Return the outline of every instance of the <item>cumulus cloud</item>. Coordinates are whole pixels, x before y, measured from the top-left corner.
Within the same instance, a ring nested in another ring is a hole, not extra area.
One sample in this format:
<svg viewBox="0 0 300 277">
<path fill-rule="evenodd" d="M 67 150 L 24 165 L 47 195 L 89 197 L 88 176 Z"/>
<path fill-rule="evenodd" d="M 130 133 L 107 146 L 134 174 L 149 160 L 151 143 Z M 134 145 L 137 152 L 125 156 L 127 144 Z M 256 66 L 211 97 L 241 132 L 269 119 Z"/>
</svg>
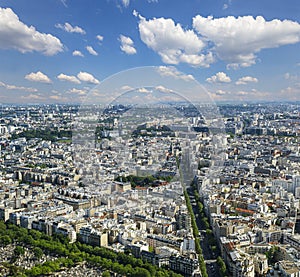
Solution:
<svg viewBox="0 0 300 277">
<path fill-rule="evenodd" d="M 227 74 L 223 72 L 219 72 L 209 78 L 206 79 L 207 82 L 212 83 L 227 83 L 231 82 L 231 81 L 230 77 L 226 75 Z"/>
<path fill-rule="evenodd" d="M 174 91 L 161 85 L 157 86 L 156 85 L 155 89 L 161 92 L 166 93 L 170 93 L 174 92 Z"/>
<path fill-rule="evenodd" d="M 139 17 L 139 13 L 134 9 L 132 13 L 134 15 L 132 16 Z"/>
<path fill-rule="evenodd" d="M 121 0 L 122 3 L 124 7 L 128 7 L 130 3 L 130 0 Z"/>
<path fill-rule="evenodd" d="M 81 89 L 73 88 L 69 90 L 68 89 L 67 93 L 71 93 L 80 95 L 84 95 L 88 92 L 87 91 L 86 89 Z"/>
<path fill-rule="evenodd" d="M 12 9 L 8 8 L 0 8 L 0 49 L 14 49 L 19 51 L 22 53 L 37 51 L 49 56 L 54 55 L 62 51 L 63 51 L 63 45 L 58 38 L 50 34 L 40 33 L 32 26 L 29 27 L 19 20 L 18 16 L 14 13 Z"/>
<path fill-rule="evenodd" d="M 99 80 L 96 79 L 92 74 L 85 72 L 80 72 L 77 74 L 77 78 L 81 81 L 93 84 L 98 84 L 100 83 Z"/>
<path fill-rule="evenodd" d="M 281 90 L 278 96 L 280 99 L 289 100 L 299 101 L 300 99 L 300 84 L 296 84 L 292 86 L 288 86 L 288 87 Z"/>
<path fill-rule="evenodd" d="M 25 78 L 26 79 L 30 81 L 36 82 L 47 83 L 51 83 L 51 81 L 49 77 L 40 71 L 39 71 L 35 73 L 33 72 L 31 73 L 26 75 Z"/>
<path fill-rule="evenodd" d="M 147 89 L 148 88 L 142 87 L 140 89 L 139 87 L 136 91 L 140 93 L 149 93 L 152 91 Z"/>
<path fill-rule="evenodd" d="M 86 34 L 85 30 L 84 30 L 80 27 L 79 26 L 75 26 L 73 27 L 70 23 L 66 22 L 65 24 L 56 24 L 55 27 L 56 27 L 70 33 L 73 33 Z"/>
<path fill-rule="evenodd" d="M 125 85 L 121 87 L 120 90 L 125 91 L 129 91 L 135 89 L 133 87 L 126 85 Z"/>
<path fill-rule="evenodd" d="M 222 90 L 218 90 L 214 93 L 219 96 L 225 95 L 228 93 L 226 91 Z"/>
<path fill-rule="evenodd" d="M 284 74 L 284 78 L 287 80 L 296 81 L 300 80 L 300 76 L 299 76 L 295 74 L 291 74 L 287 72 L 287 73 Z"/>
<path fill-rule="evenodd" d="M 81 51 L 77 50 L 74 50 L 72 54 L 73 56 L 77 56 L 84 57 L 84 56 Z"/>
<path fill-rule="evenodd" d="M 186 63 L 193 66 L 202 66 L 207 67 L 215 60 L 211 52 L 204 53 L 204 49 L 206 46 L 206 42 L 202 39 L 192 30 L 184 30 L 181 25 L 176 23 L 171 19 L 159 18 L 155 18 L 148 20 L 141 16 L 134 10 L 133 14 L 139 17 L 140 21 L 138 26 L 141 40 L 151 49 L 159 54 L 163 62 L 169 64 L 173 64 Z"/>
<path fill-rule="evenodd" d="M 98 53 L 91 47 L 93 46 L 86 46 L 86 49 L 91 55 L 98 56 Z"/>
<path fill-rule="evenodd" d="M 130 0 L 120 0 L 120 1 L 125 8 L 127 8 L 129 6 L 130 2 Z M 159 1 L 157 0 L 147 0 L 148 3 L 156 3 Z"/>
<path fill-rule="evenodd" d="M 258 81 L 258 79 L 254 77 L 248 76 L 244 76 L 246 77 L 242 77 L 237 80 L 239 81 L 236 81 L 236 85 L 244 85 L 248 83 L 257 83 Z"/>
<path fill-rule="evenodd" d="M 49 97 L 49 98 L 56 101 L 61 101 L 59 102 L 63 101 L 66 101 L 70 102 L 70 99 L 67 99 L 67 98 L 60 95 L 52 95 L 50 96 Z"/>
<path fill-rule="evenodd" d="M 30 100 L 44 100 L 45 98 L 38 94 L 30 94 L 28 95 L 24 96 L 26 95 L 21 96 L 21 98 L 28 101 L 28 100 L 32 101 Z"/>
<path fill-rule="evenodd" d="M 6 84 L 0 81 L 0 87 L 3 87 L 8 90 L 19 90 L 29 92 L 36 92 L 39 91 L 35 88 L 27 87 L 12 85 Z"/>
<path fill-rule="evenodd" d="M 136 50 L 134 46 L 134 43 L 131 38 L 123 35 L 120 35 L 119 38 L 120 43 L 121 41 L 120 49 L 127 54 L 130 55 L 136 54 Z"/>
<path fill-rule="evenodd" d="M 75 76 L 66 75 L 62 73 L 58 75 L 57 78 L 62 81 L 66 81 L 74 83 L 79 84 L 81 83 L 79 79 Z"/>
<path fill-rule="evenodd" d="M 250 92 L 246 91 L 238 91 L 236 94 L 236 95 L 241 96 L 246 96 L 250 94 Z"/>
<path fill-rule="evenodd" d="M 229 5 L 225 3 L 226 4 L 224 4 L 222 9 L 224 10 L 228 9 Z"/>
<path fill-rule="evenodd" d="M 220 59 L 227 61 L 229 63 L 229 67 L 237 68 L 250 66 L 256 63 L 256 54 L 263 49 L 279 47 L 279 46 L 296 43 L 300 41 L 300 24 L 289 20 L 282 20 L 275 19 L 271 21 L 266 21 L 262 16 L 258 16 L 255 18 L 251 16 L 246 16 L 236 17 L 230 16 L 222 18 L 204 17 L 198 15 L 193 18 L 193 27 L 202 37 L 214 44 L 213 50 L 216 52 Z"/>
<path fill-rule="evenodd" d="M 173 64 L 186 63 L 195 67 L 200 66 L 207 67 L 214 62 L 216 57 L 227 62 L 227 67 L 230 68 L 248 67 L 256 63 L 258 53 L 263 49 L 279 47 L 283 45 L 293 44 L 300 41 L 300 24 L 290 20 L 283 20 L 275 19 L 267 22 L 262 16 L 242 16 L 238 17 L 230 16 L 221 18 L 205 17 L 198 15 L 193 18 L 193 29 L 188 29 L 184 28 L 178 23 L 169 18 L 159 18 L 147 19 L 143 17 L 134 9 L 133 15 L 139 19 L 138 26 L 141 40 L 151 49 L 160 55 L 164 63 Z M 231 1 L 228 1 L 224 8 L 229 8 Z"/>
<path fill-rule="evenodd" d="M 102 42 L 104 38 L 102 35 L 97 35 L 96 37 L 99 42 Z"/>
<path fill-rule="evenodd" d="M 158 69 L 159 74 L 162 76 L 166 76 L 171 77 L 176 79 L 180 79 L 186 81 L 193 81 L 195 80 L 193 76 L 193 75 L 188 74 L 184 74 L 180 72 L 173 66 L 159 66 Z"/>
</svg>

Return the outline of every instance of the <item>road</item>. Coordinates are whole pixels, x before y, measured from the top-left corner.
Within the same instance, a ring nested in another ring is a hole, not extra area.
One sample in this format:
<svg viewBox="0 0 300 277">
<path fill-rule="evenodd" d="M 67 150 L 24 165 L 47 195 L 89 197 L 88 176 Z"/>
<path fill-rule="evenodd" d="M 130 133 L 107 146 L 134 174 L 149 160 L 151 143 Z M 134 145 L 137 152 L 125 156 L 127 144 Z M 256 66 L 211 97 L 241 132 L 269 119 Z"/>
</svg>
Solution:
<svg viewBox="0 0 300 277">
<path fill-rule="evenodd" d="M 193 200 L 194 198 L 194 194 L 193 189 L 188 188 L 187 191 L 190 198 L 193 210 L 196 220 L 197 226 L 199 230 L 200 243 L 202 250 L 202 252 L 206 265 L 208 276 L 217 277 L 222 277 L 220 273 L 219 272 L 219 267 L 216 261 L 216 259 L 218 255 L 218 253 L 214 253 L 211 249 L 209 245 L 208 240 L 206 233 L 206 229 L 201 220 L 200 221 L 200 216 L 197 205 Z"/>
</svg>

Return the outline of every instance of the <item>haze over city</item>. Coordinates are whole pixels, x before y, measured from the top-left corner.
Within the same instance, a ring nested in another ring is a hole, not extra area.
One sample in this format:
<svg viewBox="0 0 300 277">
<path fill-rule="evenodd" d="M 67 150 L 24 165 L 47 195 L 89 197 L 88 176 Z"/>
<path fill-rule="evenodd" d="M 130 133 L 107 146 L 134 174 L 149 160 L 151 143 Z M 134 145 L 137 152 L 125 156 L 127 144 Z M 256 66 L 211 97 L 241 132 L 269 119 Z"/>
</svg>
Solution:
<svg viewBox="0 0 300 277">
<path fill-rule="evenodd" d="M 281 276 L 300 277 L 300 18 L 299 0 L 262 0 L 258 1 L 226 0 L 42 0 L 3 0 L 0 6 L 0 276 L 24 276 L 183 277 L 276 277 Z"/>
</svg>

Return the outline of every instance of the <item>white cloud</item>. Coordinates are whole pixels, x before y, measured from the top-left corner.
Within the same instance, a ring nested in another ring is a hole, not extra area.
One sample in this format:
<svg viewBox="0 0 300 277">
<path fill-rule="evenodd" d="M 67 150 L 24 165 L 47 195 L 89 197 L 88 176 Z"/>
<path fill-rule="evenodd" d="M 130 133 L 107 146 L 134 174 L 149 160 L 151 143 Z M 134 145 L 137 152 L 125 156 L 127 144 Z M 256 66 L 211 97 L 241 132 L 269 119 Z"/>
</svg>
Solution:
<svg viewBox="0 0 300 277">
<path fill-rule="evenodd" d="M 225 3 L 226 4 L 224 4 L 222 9 L 224 10 L 228 9 L 229 5 Z"/>
<path fill-rule="evenodd" d="M 300 76 L 299 76 L 295 74 L 285 73 L 284 76 L 286 80 L 296 81 L 300 80 Z"/>
<path fill-rule="evenodd" d="M 58 75 L 57 78 L 62 81 L 68 81 L 74 83 L 79 84 L 81 83 L 79 79 L 78 80 L 76 76 L 72 76 L 66 75 L 62 73 Z"/>
<path fill-rule="evenodd" d="M 104 38 L 102 35 L 97 35 L 96 37 L 99 42 L 102 42 Z"/>
<path fill-rule="evenodd" d="M 98 56 L 98 53 L 91 47 L 93 46 L 86 46 L 86 49 L 91 55 Z"/>
<path fill-rule="evenodd" d="M 235 100 L 239 100 L 237 101 L 244 100 L 251 100 L 255 99 L 260 100 L 271 99 L 275 100 L 278 95 L 277 93 L 271 93 L 267 91 L 261 91 L 254 89 L 252 89 L 248 91 L 244 90 L 230 91 L 218 90 L 214 92 L 211 92 L 211 95 L 214 99 L 219 100 L 231 100 L 229 101 Z"/>
<path fill-rule="evenodd" d="M 27 100 L 27 101 L 30 100 L 44 100 L 45 98 L 38 94 L 30 94 L 28 95 L 24 96 L 26 95 L 21 96 L 21 98 Z"/>
<path fill-rule="evenodd" d="M 161 76 L 165 76 L 172 77 L 176 79 L 180 79 L 186 81 L 193 81 L 196 79 L 192 76 L 194 75 L 186 74 L 184 74 L 180 72 L 173 66 L 159 66 L 158 69 L 158 71 Z"/>
<path fill-rule="evenodd" d="M 136 50 L 134 46 L 134 44 L 131 38 L 129 37 L 123 36 L 125 35 L 120 35 L 119 38 L 120 43 L 121 41 L 120 49 L 124 52 L 129 55 L 136 54 Z"/>
<path fill-rule="evenodd" d="M 132 13 L 134 15 L 132 16 L 138 17 L 139 15 L 139 13 L 134 9 Z"/>
<path fill-rule="evenodd" d="M 279 99 L 299 101 L 300 99 L 300 84 L 296 84 L 292 86 L 290 86 L 281 90 L 278 96 Z"/>
<path fill-rule="evenodd" d="M 27 87 L 12 85 L 6 84 L 0 81 L 0 87 L 3 87 L 8 90 L 19 90 L 29 92 L 36 92 L 39 91 L 35 88 Z"/>
<path fill-rule="evenodd" d="M 59 100 L 61 99 L 61 96 L 59 95 L 52 95 L 51 94 L 50 99 Z"/>
<path fill-rule="evenodd" d="M 244 85 L 251 82 L 256 83 L 258 82 L 258 79 L 254 77 L 248 76 L 244 76 L 246 77 L 242 77 L 237 80 L 235 84 L 238 85 Z"/>
<path fill-rule="evenodd" d="M 172 19 L 158 18 L 147 20 L 134 11 L 134 15 L 139 17 L 140 20 L 139 25 L 139 29 L 141 40 L 151 49 L 158 53 L 162 59 L 163 63 L 172 64 L 186 63 L 193 66 L 208 66 L 215 60 L 211 52 L 203 53 L 204 49 L 206 46 L 206 42 L 196 35 L 193 30 L 184 30 L 180 24 L 176 24 Z"/>
<path fill-rule="evenodd" d="M 232 0 L 230 0 L 226 3 L 224 3 L 222 9 L 224 10 L 228 9 L 231 5 L 232 4 Z"/>
<path fill-rule="evenodd" d="M 59 39 L 50 34 L 40 33 L 32 26 L 29 27 L 19 20 L 18 16 L 14 13 L 12 9 L 8 8 L 0 8 L 0 49 L 15 49 L 23 53 L 35 51 L 51 56 L 63 51 L 63 46 Z"/>
<path fill-rule="evenodd" d="M 206 79 L 207 82 L 212 83 L 227 83 L 231 82 L 231 81 L 230 77 L 226 75 L 227 74 L 223 72 L 219 72 L 209 78 Z"/>
<path fill-rule="evenodd" d="M 244 96 L 242 97 L 252 95 L 258 91 L 239 91 L 235 93 L 237 94 L 235 95 L 240 96 Z"/>
<path fill-rule="evenodd" d="M 70 23 L 66 22 L 64 25 L 60 24 L 56 24 L 55 27 L 56 27 L 70 33 L 73 33 L 86 34 L 85 30 L 84 30 L 80 27 L 79 26 L 75 26 L 73 27 Z"/>
<path fill-rule="evenodd" d="M 221 18 L 214 18 L 210 16 L 206 18 L 198 15 L 193 18 L 193 27 L 202 37 L 214 43 L 214 49 L 219 57 L 219 58 L 228 62 L 230 67 L 234 68 L 251 66 L 256 63 L 256 53 L 260 52 L 262 49 L 278 47 L 284 45 L 296 43 L 300 41 L 300 24 L 289 20 L 282 20 L 275 19 L 271 21 L 266 21 L 261 15 L 254 18 L 251 16 L 243 16 L 236 18 L 232 16 Z"/>
<path fill-rule="evenodd" d="M 140 93 L 149 93 L 152 91 L 147 89 L 148 88 L 141 87 L 143 88 L 138 88 L 136 91 Z"/>
<path fill-rule="evenodd" d="M 33 72 L 31 73 L 26 75 L 25 78 L 26 79 L 30 81 L 36 82 L 47 83 L 51 83 L 51 81 L 49 77 L 40 71 L 39 71 L 35 73 Z"/>
<path fill-rule="evenodd" d="M 93 84 L 98 84 L 100 83 L 99 80 L 96 79 L 92 74 L 85 72 L 80 72 L 77 74 L 77 78 L 82 81 L 85 82 Z"/>
<path fill-rule="evenodd" d="M 87 91 L 86 89 L 79 89 L 73 88 L 69 90 L 68 89 L 67 93 L 72 93 L 80 95 L 84 95 L 88 92 Z"/>
<path fill-rule="evenodd" d="M 226 91 L 222 90 L 218 90 L 214 93 L 219 96 L 220 96 L 228 94 Z"/>
<path fill-rule="evenodd" d="M 72 54 L 74 56 L 78 56 L 83 57 L 85 56 L 81 53 L 82 52 L 78 50 L 74 50 Z"/>
<path fill-rule="evenodd" d="M 125 91 L 129 91 L 135 89 L 133 87 L 126 85 L 125 85 L 121 87 L 120 90 Z"/>
<path fill-rule="evenodd" d="M 161 85 L 160 86 L 156 86 L 155 89 L 161 92 L 166 93 L 170 93 L 174 92 L 174 91 Z"/>
<path fill-rule="evenodd" d="M 122 3 L 124 7 L 128 7 L 130 3 L 130 0 L 121 0 Z"/>
</svg>

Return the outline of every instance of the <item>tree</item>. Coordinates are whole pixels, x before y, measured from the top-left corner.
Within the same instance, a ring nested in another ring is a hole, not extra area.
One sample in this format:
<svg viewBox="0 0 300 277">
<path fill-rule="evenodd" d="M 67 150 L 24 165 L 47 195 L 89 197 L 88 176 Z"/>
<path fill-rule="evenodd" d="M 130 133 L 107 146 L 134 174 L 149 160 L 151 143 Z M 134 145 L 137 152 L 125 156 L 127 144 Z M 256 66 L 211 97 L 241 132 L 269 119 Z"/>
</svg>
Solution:
<svg viewBox="0 0 300 277">
<path fill-rule="evenodd" d="M 155 276 L 158 277 L 165 277 L 166 275 L 161 271 L 157 272 L 156 272 Z"/>
<path fill-rule="evenodd" d="M 16 246 L 14 250 L 14 254 L 17 258 L 18 257 L 25 254 L 25 252 L 24 248 L 20 246 Z"/>
<path fill-rule="evenodd" d="M 117 253 L 108 249 L 100 247 L 94 247 L 78 242 L 71 244 L 66 240 L 58 236 L 50 236 L 35 230 L 25 230 L 18 226 L 11 224 L 4 225 L 6 226 L 0 225 L 0 241 L 15 241 L 23 244 L 32 249 L 37 259 L 45 253 L 51 253 L 56 255 L 57 259 L 54 261 L 48 261 L 42 264 L 37 264 L 30 269 L 25 271 L 23 275 L 21 275 L 21 268 L 16 267 L 12 264 L 5 265 L 11 272 L 10 276 L 35 276 L 46 275 L 59 270 L 63 267 L 70 267 L 79 262 L 85 261 L 100 268 L 105 271 L 109 272 L 118 273 L 123 276 L 127 275 L 139 277 L 155 276 L 168 277 L 179 277 L 180 275 L 145 262 L 141 259 L 136 258 L 131 255 L 127 255 L 123 253 Z M 24 247 L 16 246 L 14 251 L 15 255 L 13 257 L 12 261 L 15 261 L 19 256 L 25 253 Z M 156 275 L 159 271 L 163 274 Z M 4 221 L 0 220 L 0 224 Z"/>
<path fill-rule="evenodd" d="M 42 233 L 38 231 L 31 229 L 29 232 L 32 237 L 32 238 L 36 240 L 41 239 L 42 235 Z"/>
<path fill-rule="evenodd" d="M 7 235 L 4 235 L 0 237 L 0 243 L 2 246 L 6 246 L 12 243 L 12 242 L 11 238 Z"/>
<path fill-rule="evenodd" d="M 2 220 L 0 223 L 0 232 L 1 234 L 6 231 L 6 226 L 4 222 Z"/>
<path fill-rule="evenodd" d="M 224 276 L 225 276 L 226 272 L 227 268 L 226 270 L 226 265 L 223 260 L 219 255 L 217 258 L 217 263 L 219 266 L 221 275 Z"/>
<path fill-rule="evenodd" d="M 102 274 L 102 277 L 110 277 L 111 276 L 110 272 L 106 270 L 106 272 L 105 270 Z"/>
<path fill-rule="evenodd" d="M 38 247 L 34 247 L 33 251 L 35 258 L 39 260 L 43 255 L 43 253 L 42 249 Z"/>
<path fill-rule="evenodd" d="M 265 254 L 268 260 L 269 264 L 275 263 L 274 262 L 275 259 L 276 253 L 279 249 L 278 247 L 273 245 Z"/>
<path fill-rule="evenodd" d="M 147 270 L 143 268 L 137 267 L 134 271 L 132 275 L 134 277 L 151 277 L 150 272 Z"/>
</svg>

